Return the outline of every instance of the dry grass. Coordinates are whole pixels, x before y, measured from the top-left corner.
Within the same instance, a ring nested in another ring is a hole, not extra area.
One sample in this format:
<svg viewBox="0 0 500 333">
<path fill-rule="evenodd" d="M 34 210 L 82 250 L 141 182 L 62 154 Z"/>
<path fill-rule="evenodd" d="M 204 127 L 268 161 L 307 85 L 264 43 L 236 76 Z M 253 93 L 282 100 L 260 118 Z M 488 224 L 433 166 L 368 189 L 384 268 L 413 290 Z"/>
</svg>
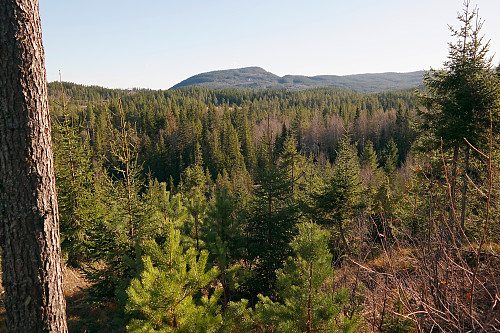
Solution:
<svg viewBox="0 0 500 333">
<path fill-rule="evenodd" d="M 89 294 L 89 289 L 92 285 L 85 278 L 82 272 L 78 269 L 70 267 L 65 267 L 63 279 L 65 293 L 67 304 L 67 320 L 69 332 L 95 333 L 116 332 L 126 332 L 125 328 L 116 326 L 113 320 L 117 309 L 117 305 L 111 302 L 103 303 L 93 303 Z M 3 288 L 0 284 L 0 291 L 2 295 L 0 299 L 0 333 L 7 332 L 5 323 L 6 315 L 3 301 Z"/>
</svg>

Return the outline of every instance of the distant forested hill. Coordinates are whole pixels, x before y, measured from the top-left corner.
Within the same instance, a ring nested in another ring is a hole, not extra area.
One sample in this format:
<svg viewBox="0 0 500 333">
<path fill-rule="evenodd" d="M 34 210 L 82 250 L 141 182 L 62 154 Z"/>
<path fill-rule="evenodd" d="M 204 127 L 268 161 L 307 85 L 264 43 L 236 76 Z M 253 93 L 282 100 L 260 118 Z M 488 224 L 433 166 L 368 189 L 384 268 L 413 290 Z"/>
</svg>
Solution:
<svg viewBox="0 0 500 333">
<path fill-rule="evenodd" d="M 331 75 L 324 75 L 311 77 L 298 75 L 287 75 L 280 77 L 265 70 L 259 67 L 249 67 L 245 68 L 215 71 L 199 74 L 191 77 L 175 85 L 170 89 L 177 89 L 185 87 L 202 87 L 214 89 L 230 88 L 243 89 L 274 89 L 303 90 L 312 88 L 333 87 L 345 89 L 363 93 L 371 93 L 395 90 L 402 90 L 416 87 L 422 84 L 422 79 L 423 71 L 419 71 L 407 73 L 396 73 L 362 74 L 341 76 Z"/>
</svg>

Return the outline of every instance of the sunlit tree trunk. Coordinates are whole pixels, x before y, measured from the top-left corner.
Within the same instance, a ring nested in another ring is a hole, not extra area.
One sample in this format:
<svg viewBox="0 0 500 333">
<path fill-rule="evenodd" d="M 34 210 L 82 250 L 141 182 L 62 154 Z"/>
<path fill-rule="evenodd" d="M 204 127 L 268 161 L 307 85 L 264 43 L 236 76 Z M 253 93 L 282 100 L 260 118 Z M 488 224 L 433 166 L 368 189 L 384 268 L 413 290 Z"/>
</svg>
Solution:
<svg viewBox="0 0 500 333">
<path fill-rule="evenodd" d="M 5 306 L 7 314 L 7 327 L 10 332 L 67 332 L 63 287 L 57 199 L 56 195 L 49 113 L 38 1 L 20 0 L 3 0 L 0 4 L 0 222 L 0 243 L 2 255 L 3 285 L 5 289 Z"/>
</svg>

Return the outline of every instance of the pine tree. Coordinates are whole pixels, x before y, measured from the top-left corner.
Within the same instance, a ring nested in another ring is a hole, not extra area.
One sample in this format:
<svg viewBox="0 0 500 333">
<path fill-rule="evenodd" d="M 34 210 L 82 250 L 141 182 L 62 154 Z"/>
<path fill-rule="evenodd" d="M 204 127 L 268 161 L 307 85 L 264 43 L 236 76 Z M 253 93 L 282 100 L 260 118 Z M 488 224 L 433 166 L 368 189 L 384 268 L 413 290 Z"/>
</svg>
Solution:
<svg viewBox="0 0 500 333">
<path fill-rule="evenodd" d="M 145 234 L 140 230 L 143 227 L 141 221 L 144 216 L 144 212 L 140 203 L 140 195 L 143 185 L 140 175 L 141 171 L 141 167 L 138 163 L 137 155 L 134 144 L 132 140 L 132 130 L 128 122 L 126 122 L 123 108 L 120 100 L 118 101 L 120 125 L 119 129 L 115 131 L 111 130 L 112 139 L 111 146 L 111 150 L 118 163 L 114 167 L 114 171 L 119 175 L 116 180 L 110 179 L 111 192 L 117 209 L 116 215 L 120 220 L 113 221 L 115 230 L 121 230 L 125 232 L 117 234 L 125 243 L 132 244 L 136 244 L 138 239 Z"/>
<path fill-rule="evenodd" d="M 67 332 L 65 299 L 63 290 L 58 208 L 55 181 L 50 119 L 41 28 L 38 1 L 26 0 L 8 0 L 0 3 L 0 174 L 0 237 L 2 273 L 2 283 L 5 289 L 6 326 L 9 332 Z"/>
<path fill-rule="evenodd" d="M 242 253 L 244 241 L 241 231 L 241 219 L 237 216 L 236 203 L 235 199 L 231 193 L 227 182 L 223 182 L 219 177 L 213 203 L 209 206 L 206 219 L 203 228 L 203 238 L 210 255 L 211 262 L 220 269 L 220 275 L 219 279 L 223 288 L 223 293 L 222 304 L 224 309 L 231 298 L 232 293 L 236 287 L 234 280 L 235 275 L 240 267 L 236 262 L 242 258 Z"/>
<path fill-rule="evenodd" d="M 147 208 L 150 213 L 148 217 L 153 228 L 149 232 L 149 238 L 157 240 L 161 244 L 170 232 L 170 224 L 174 223 L 175 228 L 181 229 L 188 217 L 187 207 L 183 205 L 184 201 L 180 193 L 177 194 L 167 191 L 167 184 L 163 182 L 159 183 L 156 179 L 150 181 L 148 185 L 146 194 L 143 198 L 143 203 Z"/>
<path fill-rule="evenodd" d="M 124 301 L 125 290 L 130 280 L 140 270 L 141 242 L 148 238 L 153 228 L 149 218 L 150 213 L 147 206 L 143 202 L 141 195 L 144 185 L 141 175 L 141 168 L 138 164 L 137 155 L 132 140 L 132 130 L 125 120 L 125 116 L 121 101 L 118 101 L 119 119 L 119 129 L 112 128 L 111 120 L 108 120 L 109 131 L 112 139 L 110 144 L 114 160 L 113 169 L 105 173 L 102 177 L 103 184 L 99 190 L 106 192 L 102 196 L 107 214 L 103 217 L 93 234 L 94 252 L 93 260 L 104 260 L 106 266 L 89 267 L 87 271 L 90 279 L 97 282 L 95 286 L 98 293 L 109 296 L 118 297 L 119 301 Z"/>
<path fill-rule="evenodd" d="M 208 287 L 211 282 L 219 273 L 216 268 L 206 271 L 208 251 L 196 252 L 194 248 L 189 248 L 185 253 L 180 243 L 180 232 L 174 228 L 174 222 L 169 226 L 169 233 L 161 246 L 152 240 L 145 243 L 143 262 L 144 269 L 139 278 L 133 279 L 127 290 L 128 300 L 125 308 L 132 318 L 127 328 L 130 332 L 156 331 L 161 332 L 215 332 L 220 326 L 222 322 L 218 300 L 222 293 L 222 289 L 216 289 L 211 295 Z M 196 302 L 196 295 L 201 292 L 203 296 Z"/>
<path fill-rule="evenodd" d="M 205 216 L 207 207 L 206 198 L 200 187 L 194 187 L 190 192 L 187 200 L 186 205 L 188 212 L 192 218 L 192 223 L 186 224 L 186 225 L 190 230 L 189 234 L 192 235 L 195 241 L 195 245 L 196 251 L 199 251 L 203 244 L 200 244 L 200 234 L 203 220 Z"/>
<path fill-rule="evenodd" d="M 203 162 L 200 145 L 197 143 L 196 145 L 194 161 L 194 165 L 186 168 L 182 174 L 182 193 L 185 197 L 187 210 L 192 219 L 185 226 L 188 234 L 192 235 L 195 242 L 196 251 L 200 251 L 200 237 L 201 225 L 205 216 L 207 205 L 206 193 L 207 191 L 207 180 L 212 177 L 207 177 L 206 173 L 203 169 Z"/>
<path fill-rule="evenodd" d="M 358 327 L 359 316 L 355 315 L 348 317 L 344 314 L 344 308 L 349 302 L 349 291 L 345 289 L 339 289 L 334 291 L 332 278 L 333 272 L 331 265 L 332 256 L 328 248 L 329 233 L 321 229 L 312 222 L 299 224 L 299 232 L 291 244 L 294 256 L 288 258 L 283 268 L 277 272 L 277 290 L 282 302 L 273 302 L 270 298 L 259 295 L 259 302 L 255 308 L 255 321 L 264 325 L 274 332 L 355 332 Z"/>
<path fill-rule="evenodd" d="M 256 325 L 261 332 L 263 328 L 262 325 L 257 326 L 255 323 L 253 307 L 249 307 L 249 303 L 247 299 L 241 299 L 240 301 L 234 302 L 230 302 L 227 307 L 224 314 L 223 320 L 223 324 L 219 332 L 236 333 L 251 333 L 256 332 Z"/>
</svg>

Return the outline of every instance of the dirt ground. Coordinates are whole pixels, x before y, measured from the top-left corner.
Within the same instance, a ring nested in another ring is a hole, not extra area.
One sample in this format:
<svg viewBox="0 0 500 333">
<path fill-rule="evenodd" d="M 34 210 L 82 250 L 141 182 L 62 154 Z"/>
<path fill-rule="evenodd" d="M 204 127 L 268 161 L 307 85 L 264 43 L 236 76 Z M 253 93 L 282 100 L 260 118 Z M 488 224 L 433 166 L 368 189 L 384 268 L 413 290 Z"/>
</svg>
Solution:
<svg viewBox="0 0 500 333">
<path fill-rule="evenodd" d="M 67 304 L 67 319 L 69 332 L 95 333 L 114 332 L 125 332 L 125 328 L 117 328 L 113 323 L 113 318 L 117 309 L 116 304 L 110 303 L 105 304 L 92 302 L 88 290 L 91 285 L 85 278 L 79 269 L 68 267 L 64 267 L 64 287 Z M 0 333 L 7 332 L 5 324 L 6 315 L 3 300 L 3 288 L 0 284 Z"/>
</svg>

